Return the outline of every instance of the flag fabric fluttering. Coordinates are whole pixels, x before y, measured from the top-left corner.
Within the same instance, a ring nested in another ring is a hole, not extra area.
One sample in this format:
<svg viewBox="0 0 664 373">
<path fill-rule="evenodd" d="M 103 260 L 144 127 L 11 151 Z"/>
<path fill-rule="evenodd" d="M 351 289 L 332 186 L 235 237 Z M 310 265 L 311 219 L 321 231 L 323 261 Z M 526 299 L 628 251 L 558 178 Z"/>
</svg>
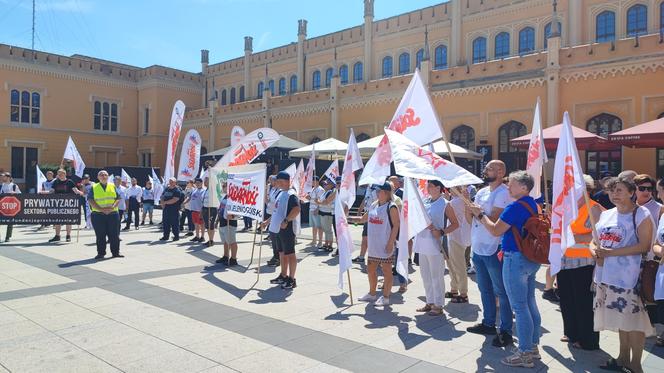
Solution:
<svg viewBox="0 0 664 373">
<path fill-rule="evenodd" d="M 547 153 L 545 147 L 541 123 L 540 106 L 540 101 L 538 97 L 535 109 L 531 136 L 527 156 L 527 160 L 526 171 L 534 178 L 534 186 L 530 193 L 530 196 L 536 199 L 541 198 L 541 182 L 543 167 L 548 161 Z"/>
<path fill-rule="evenodd" d="M 438 118 L 428 93 L 421 78 L 420 73 L 416 70 L 410 83 L 390 123 L 387 128 L 403 135 L 420 146 L 436 141 L 443 136 Z M 359 185 L 376 184 L 382 184 L 386 177 L 390 175 L 390 164 L 392 160 L 392 153 L 385 135 L 372 156 L 367 163 L 360 179 Z"/>
<path fill-rule="evenodd" d="M 229 145 L 233 146 L 237 144 L 245 135 L 245 133 L 244 129 L 238 126 L 234 126 L 232 130 L 231 131 L 231 136 L 230 141 L 231 139 L 231 144 Z"/>
<path fill-rule="evenodd" d="M 567 249 L 575 244 L 574 236 L 571 230 L 571 225 L 578 217 L 577 201 L 584 196 L 584 192 L 586 187 L 570 120 L 569 114 L 565 112 L 554 165 L 551 225 L 552 229 L 549 254 L 550 270 L 552 277 L 560 270 L 562 257 Z"/>
<path fill-rule="evenodd" d="M 306 167 L 305 171 L 304 182 L 304 186 L 303 191 L 306 193 L 310 193 L 313 189 L 313 181 L 315 174 L 315 143 L 312 148 L 310 159 Z"/>
<path fill-rule="evenodd" d="M 304 164 L 302 158 L 297 167 L 295 175 L 295 179 L 293 180 L 293 184 L 296 185 L 298 196 L 301 202 L 307 202 L 308 193 L 305 190 L 305 169 Z"/>
<path fill-rule="evenodd" d="M 167 147 L 167 152 L 166 163 L 163 171 L 164 179 L 167 180 L 171 177 L 175 176 L 175 159 L 177 147 L 182 128 L 183 120 L 186 108 L 185 104 L 180 99 L 174 103 L 171 117 Z"/>
<path fill-rule="evenodd" d="M 403 206 L 400 212 L 400 221 L 398 245 L 399 249 L 397 257 L 396 268 L 398 273 L 408 281 L 408 259 L 409 255 L 408 248 L 408 241 L 415 237 L 419 233 L 428 228 L 431 223 L 431 220 L 425 208 L 416 184 L 414 179 L 405 176 L 404 181 Z"/>
<path fill-rule="evenodd" d="M 421 147 L 401 134 L 391 130 L 385 129 L 393 157 L 396 173 L 405 177 L 430 180 L 437 179 L 441 181 L 445 187 L 450 188 L 456 186 L 479 184 L 484 182 L 472 173 L 450 161 L 444 159 L 435 153 Z"/>
<path fill-rule="evenodd" d="M 200 134 L 194 129 L 190 129 L 186 134 L 183 142 L 179 164 L 176 177 L 178 181 L 188 181 L 193 180 L 199 168 L 201 153 L 202 140 Z"/>
<path fill-rule="evenodd" d="M 36 170 L 37 182 L 36 189 L 37 193 L 45 193 L 49 191 L 44 190 L 44 183 L 47 182 L 47 179 L 43 173 L 40 169 L 38 165 L 36 165 Z"/>
<path fill-rule="evenodd" d="M 231 146 L 224 156 L 212 167 L 219 171 L 228 167 L 235 166 L 240 166 L 249 164 L 260 155 L 268 148 L 278 141 L 280 137 L 278 133 L 274 130 L 269 128 L 260 128 L 253 131 L 240 139 L 236 144 Z"/>
<path fill-rule="evenodd" d="M 353 130 L 351 128 L 347 151 L 345 157 L 340 188 L 335 203 L 335 220 L 337 235 L 337 244 L 339 256 L 339 273 L 338 284 L 339 288 L 343 289 L 343 274 L 352 267 L 351 255 L 354 247 L 350 230 L 349 231 L 347 212 L 351 208 L 355 201 L 356 193 L 355 176 L 354 172 L 358 170 L 362 169 L 363 165 Z"/>
<path fill-rule="evenodd" d="M 79 177 L 84 176 L 85 164 L 80 154 L 77 149 L 73 140 L 70 135 L 64 152 L 63 159 L 70 160 L 75 171 L 75 174 Z"/>
<path fill-rule="evenodd" d="M 153 167 L 151 170 L 152 179 L 152 183 L 153 187 L 155 204 L 158 204 L 161 196 L 163 192 L 164 188 L 161 181 L 160 180 L 155 171 Z"/>
<path fill-rule="evenodd" d="M 121 172 L 121 177 L 122 181 L 126 183 L 127 185 L 131 185 L 131 177 L 122 167 Z"/>
<path fill-rule="evenodd" d="M 324 173 L 323 175 L 327 177 L 328 179 L 334 183 L 336 183 L 336 178 L 340 176 L 339 164 L 338 160 L 334 160 L 332 163 Z"/>
</svg>

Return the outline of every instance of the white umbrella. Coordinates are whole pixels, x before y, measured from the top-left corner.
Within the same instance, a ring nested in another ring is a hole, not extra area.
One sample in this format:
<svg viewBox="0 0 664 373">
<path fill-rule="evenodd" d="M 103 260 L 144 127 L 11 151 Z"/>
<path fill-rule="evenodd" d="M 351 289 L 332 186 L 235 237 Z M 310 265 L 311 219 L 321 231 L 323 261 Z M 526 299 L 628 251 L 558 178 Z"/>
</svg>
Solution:
<svg viewBox="0 0 664 373">
<path fill-rule="evenodd" d="M 334 138 L 330 138 L 314 144 L 306 146 L 290 151 L 289 154 L 292 157 L 296 157 L 305 158 L 310 156 L 315 144 L 315 149 L 316 157 L 320 159 L 343 159 L 347 149 L 347 144 Z"/>
<path fill-rule="evenodd" d="M 361 142 L 357 144 L 361 154 L 364 157 L 370 157 L 378 146 L 384 135 L 380 135 Z M 479 160 L 483 158 L 482 154 L 472 151 L 451 143 L 449 143 L 450 148 L 455 158 L 459 158 Z M 442 156 L 448 156 L 448 152 L 444 141 L 441 140 L 434 143 L 434 152 Z M 424 148 L 428 148 L 428 146 L 423 146 Z"/>
</svg>

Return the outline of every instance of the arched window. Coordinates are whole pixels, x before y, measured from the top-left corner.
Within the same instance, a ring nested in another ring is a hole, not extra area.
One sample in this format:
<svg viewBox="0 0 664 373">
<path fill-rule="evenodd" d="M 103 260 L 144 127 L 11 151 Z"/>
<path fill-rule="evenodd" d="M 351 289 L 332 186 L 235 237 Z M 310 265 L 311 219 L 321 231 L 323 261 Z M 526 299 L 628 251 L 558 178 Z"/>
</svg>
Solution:
<svg viewBox="0 0 664 373">
<path fill-rule="evenodd" d="M 286 94 L 286 79 L 282 77 L 282 78 L 279 79 L 278 88 L 279 95 L 283 96 L 284 95 Z"/>
<path fill-rule="evenodd" d="M 330 87 L 332 78 L 333 76 L 333 68 L 329 68 L 326 70 L 325 77 L 325 87 Z"/>
<path fill-rule="evenodd" d="M 313 90 L 317 90 L 320 89 L 321 83 L 321 74 L 319 70 L 317 70 L 313 72 L 312 79 L 312 88 Z"/>
<path fill-rule="evenodd" d="M 263 96 L 263 92 L 265 88 L 264 83 L 262 81 L 258 83 L 257 88 L 257 96 L 260 100 Z"/>
<path fill-rule="evenodd" d="M 354 83 L 358 83 L 363 81 L 363 66 L 362 62 L 356 62 L 353 66 L 353 81 Z"/>
<path fill-rule="evenodd" d="M 102 105 L 103 110 L 102 113 L 102 130 L 104 131 L 108 131 L 110 127 L 110 104 L 106 102 L 105 101 Z"/>
<path fill-rule="evenodd" d="M 388 78 L 393 76 L 393 60 L 391 56 L 387 56 L 383 58 L 382 63 L 382 77 L 384 78 Z"/>
<path fill-rule="evenodd" d="M 110 130 L 115 133 L 118 129 L 118 114 L 117 110 L 118 106 L 116 103 L 112 103 L 111 106 L 111 128 Z"/>
<path fill-rule="evenodd" d="M 611 41 L 615 40 L 615 13 L 611 11 L 602 11 L 596 18 L 596 42 L 604 42 Z"/>
<path fill-rule="evenodd" d="M 399 75 L 409 74 L 410 70 L 410 57 L 409 53 L 405 52 L 399 56 Z"/>
<path fill-rule="evenodd" d="M 41 96 L 39 92 L 20 91 L 15 89 L 10 92 L 10 121 L 15 123 L 36 124 L 40 123 Z"/>
<path fill-rule="evenodd" d="M 544 48 L 546 49 L 548 46 L 548 39 L 550 38 L 552 30 L 552 23 L 550 22 L 545 26 L 544 31 Z M 557 31 L 558 31 L 560 35 L 562 31 L 562 24 L 559 22 L 557 22 L 557 27 L 558 25 Z"/>
<path fill-rule="evenodd" d="M 502 33 L 497 34 L 495 38 L 495 58 L 504 58 L 510 56 L 510 37 L 509 33 L 505 32 L 500 32 Z"/>
<path fill-rule="evenodd" d="M 268 83 L 269 91 L 270 89 L 271 96 L 274 96 L 275 92 L 275 84 L 274 79 L 271 79 Z"/>
<path fill-rule="evenodd" d="M 600 152 L 594 151 L 586 151 L 586 173 L 596 179 L 600 179 L 602 174 L 609 172 L 616 177 L 621 171 L 622 153 L 620 149 Z M 605 138 L 611 133 L 622 130 L 622 120 L 616 116 L 606 113 L 602 113 L 590 119 L 587 123 L 587 131 Z"/>
<path fill-rule="evenodd" d="M 533 52 L 535 49 L 535 32 L 534 28 L 530 27 L 526 27 L 519 32 L 519 54 L 525 54 Z"/>
<path fill-rule="evenodd" d="M 315 136 L 310 140 L 309 145 L 311 145 L 317 143 L 321 141 L 322 141 L 319 137 Z"/>
<path fill-rule="evenodd" d="M 360 133 L 360 134 L 356 136 L 356 142 L 358 142 L 358 143 L 369 139 L 371 138 L 368 134 L 364 133 Z"/>
<path fill-rule="evenodd" d="M 627 12 L 627 36 L 632 37 L 638 35 L 643 35 L 647 33 L 647 7 L 641 4 L 637 4 L 629 8 Z"/>
<path fill-rule="evenodd" d="M 95 130 L 101 130 L 101 118 L 102 114 L 101 103 L 100 101 L 95 101 L 94 104 L 93 122 L 93 126 Z"/>
<path fill-rule="evenodd" d="M 239 102 L 244 102 L 245 100 L 245 87 L 243 86 L 242 85 L 239 89 Z"/>
<path fill-rule="evenodd" d="M 290 78 L 290 93 L 293 94 L 297 92 L 297 90 L 298 80 L 297 75 L 292 75 Z"/>
<path fill-rule="evenodd" d="M 226 89 L 223 89 L 221 92 L 221 104 L 222 106 L 227 104 L 227 94 Z"/>
<path fill-rule="evenodd" d="M 499 138 L 498 151 L 499 159 L 506 163 L 508 173 L 514 170 L 520 170 L 525 169 L 526 163 L 526 152 L 511 145 L 511 140 L 526 134 L 527 130 L 525 125 L 516 121 L 509 121 L 500 127 L 498 132 Z"/>
<path fill-rule="evenodd" d="M 435 58 L 434 65 L 434 69 L 438 70 L 442 69 L 446 69 L 448 67 L 447 56 L 447 47 L 444 45 L 440 45 L 435 49 L 434 54 L 435 55 L 434 60 Z"/>
<path fill-rule="evenodd" d="M 417 51 L 416 56 L 416 67 L 417 69 L 421 69 L 421 63 L 423 59 L 424 51 L 425 50 L 421 49 Z"/>
<path fill-rule="evenodd" d="M 460 125 L 452 130 L 451 135 L 451 142 L 464 148 L 475 152 L 475 134 L 474 129 L 466 125 Z M 468 170 L 473 173 L 477 173 L 477 162 L 473 160 L 465 159 L 457 159 L 457 163 Z"/>
<path fill-rule="evenodd" d="M 235 87 L 232 87 L 230 90 L 230 103 L 231 105 L 236 103 L 236 91 Z"/>
<path fill-rule="evenodd" d="M 340 82 L 342 84 L 348 84 L 348 66 L 345 64 L 339 68 L 339 72 Z"/>
<path fill-rule="evenodd" d="M 472 45 L 473 54 L 472 55 L 472 59 L 473 63 L 480 63 L 486 61 L 486 37 L 479 37 L 474 39 Z"/>
</svg>

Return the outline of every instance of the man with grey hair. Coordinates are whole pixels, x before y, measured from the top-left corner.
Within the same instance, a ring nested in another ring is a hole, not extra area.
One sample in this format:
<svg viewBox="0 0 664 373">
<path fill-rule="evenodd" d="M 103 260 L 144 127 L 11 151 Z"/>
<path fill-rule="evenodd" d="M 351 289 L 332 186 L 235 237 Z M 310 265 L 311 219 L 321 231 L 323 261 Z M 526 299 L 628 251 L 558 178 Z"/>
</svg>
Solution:
<svg viewBox="0 0 664 373">
<path fill-rule="evenodd" d="M 162 194 L 160 204 L 163 210 L 163 235 L 160 240 L 165 241 L 169 239 L 171 231 L 173 232 L 173 241 L 179 241 L 179 214 L 180 206 L 184 198 L 184 196 L 177 184 L 176 178 L 172 177 L 168 181 L 168 185 Z"/>
<path fill-rule="evenodd" d="M 122 258 L 119 245 L 120 219 L 118 211 L 118 206 L 121 200 L 115 185 L 109 182 L 109 176 L 107 171 L 102 170 L 98 172 L 98 182 L 94 183 L 87 196 L 88 201 L 91 209 L 91 219 L 96 238 L 97 256 L 94 258 L 98 260 L 104 259 L 106 252 L 106 244 L 110 243 L 110 248 L 113 258 Z"/>
</svg>

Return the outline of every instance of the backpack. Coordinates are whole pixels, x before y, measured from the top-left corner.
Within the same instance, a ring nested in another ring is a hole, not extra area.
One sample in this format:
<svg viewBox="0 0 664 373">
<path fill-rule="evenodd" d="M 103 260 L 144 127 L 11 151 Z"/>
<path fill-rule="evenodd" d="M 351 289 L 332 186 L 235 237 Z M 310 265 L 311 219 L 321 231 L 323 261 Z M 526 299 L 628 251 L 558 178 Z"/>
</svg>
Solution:
<svg viewBox="0 0 664 373">
<path fill-rule="evenodd" d="M 512 225 L 512 232 L 519 251 L 528 259 L 536 263 L 543 264 L 549 264 L 550 234 L 551 223 L 549 217 L 545 214 L 534 212 L 530 205 L 523 201 L 517 201 L 529 211 L 531 215 L 525 223 L 523 229 L 526 234 L 524 238 L 516 228 Z"/>
</svg>

